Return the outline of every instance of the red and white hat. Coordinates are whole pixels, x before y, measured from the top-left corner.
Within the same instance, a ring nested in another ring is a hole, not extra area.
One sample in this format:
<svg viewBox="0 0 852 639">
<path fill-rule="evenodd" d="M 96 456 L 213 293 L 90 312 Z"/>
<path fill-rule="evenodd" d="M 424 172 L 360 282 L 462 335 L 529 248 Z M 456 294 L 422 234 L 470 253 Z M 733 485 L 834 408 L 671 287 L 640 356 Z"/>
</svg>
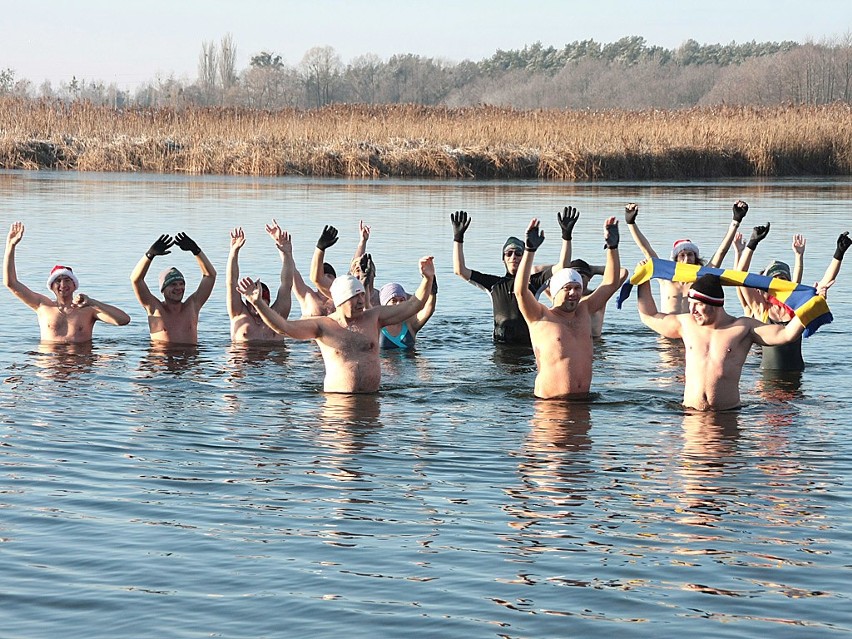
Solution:
<svg viewBox="0 0 852 639">
<path fill-rule="evenodd" d="M 697 258 L 700 253 L 697 245 L 689 239 L 681 239 L 674 242 L 671 255 L 671 260 L 676 260 L 679 253 L 685 251 L 693 251 Z"/>
<path fill-rule="evenodd" d="M 75 287 L 79 287 L 79 282 L 71 267 L 61 265 L 57 265 L 53 267 L 47 280 L 47 287 L 52 290 L 52 284 L 60 277 L 65 276 L 71 279 L 74 283 Z"/>
</svg>

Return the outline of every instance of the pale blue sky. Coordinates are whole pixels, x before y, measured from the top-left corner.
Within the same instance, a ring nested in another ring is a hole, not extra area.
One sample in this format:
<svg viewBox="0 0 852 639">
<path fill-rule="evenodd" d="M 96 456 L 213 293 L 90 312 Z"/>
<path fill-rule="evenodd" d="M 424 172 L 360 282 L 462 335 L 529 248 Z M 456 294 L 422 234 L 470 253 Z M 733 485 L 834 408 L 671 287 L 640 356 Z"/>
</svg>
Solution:
<svg viewBox="0 0 852 639">
<path fill-rule="evenodd" d="M 649 44 L 673 48 L 690 38 L 702 43 L 717 43 L 840 38 L 852 30 L 852 2 L 845 0 L 723 0 L 700 2 L 689 0 L 431 0 L 306 0 L 299 2 L 288 0 L 0 0 L 0 69 L 13 68 L 17 78 L 27 78 L 37 85 L 47 78 L 56 85 L 73 77 L 116 83 L 121 88 L 131 88 L 158 75 L 194 80 L 202 41 L 218 41 L 229 32 L 237 45 L 237 69 L 247 67 L 250 56 L 264 49 L 279 53 L 288 65 L 296 65 L 308 49 L 315 46 L 333 46 L 345 64 L 360 54 L 375 53 L 384 60 L 396 53 L 411 53 L 453 61 L 485 59 L 498 49 L 515 49 L 537 41 L 557 47 L 576 40 L 593 39 L 604 44 L 631 35 L 643 36 Z"/>
</svg>

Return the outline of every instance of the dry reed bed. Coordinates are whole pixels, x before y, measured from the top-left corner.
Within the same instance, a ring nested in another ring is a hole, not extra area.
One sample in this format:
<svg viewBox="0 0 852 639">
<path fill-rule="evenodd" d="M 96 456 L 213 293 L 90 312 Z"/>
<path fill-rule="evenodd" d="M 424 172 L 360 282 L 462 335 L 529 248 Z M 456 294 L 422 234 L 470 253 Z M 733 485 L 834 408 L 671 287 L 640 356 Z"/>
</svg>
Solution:
<svg viewBox="0 0 852 639">
<path fill-rule="evenodd" d="M 198 174 L 343 176 L 352 177 L 529 178 L 567 181 L 601 179 L 676 179 L 681 178 L 852 174 L 852 107 L 846 106 L 750 108 L 746 107 L 701 108 L 673 111 L 614 111 L 586 112 L 555 110 L 522 111 L 483 106 L 455 109 L 409 105 L 372 107 L 341 105 L 314 110 L 259 111 L 221 108 L 145 109 L 114 110 L 89 104 L 0 98 L 0 167 L 8 169 L 63 169 L 85 171 L 133 171 Z"/>
</svg>

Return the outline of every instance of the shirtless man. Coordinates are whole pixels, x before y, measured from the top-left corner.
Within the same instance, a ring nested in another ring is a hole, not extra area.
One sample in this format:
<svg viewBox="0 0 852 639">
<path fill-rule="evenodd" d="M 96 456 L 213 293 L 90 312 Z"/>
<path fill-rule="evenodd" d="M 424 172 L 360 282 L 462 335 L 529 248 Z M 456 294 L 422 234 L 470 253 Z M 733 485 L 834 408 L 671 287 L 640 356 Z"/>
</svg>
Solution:
<svg viewBox="0 0 852 639">
<path fill-rule="evenodd" d="M 453 265 L 455 274 L 490 294 L 493 308 L 493 329 L 492 336 L 493 342 L 529 346 L 531 342 L 528 327 L 521 314 L 514 290 L 514 283 L 524 252 L 524 242 L 515 237 L 509 237 L 503 245 L 502 258 L 506 271 L 504 276 L 482 273 L 466 266 L 463 244 L 465 234 L 472 220 L 466 211 L 455 211 L 450 217 L 453 230 Z M 557 219 L 562 231 L 563 242 L 559 260 L 556 265 L 530 267 L 534 272 L 528 278 L 528 285 L 534 296 L 554 272 L 566 266 L 570 260 L 572 233 L 574 227 L 579 218 L 579 213 L 575 207 L 564 207 L 563 212 L 557 214 Z"/>
<path fill-rule="evenodd" d="M 269 327 L 294 339 L 304 340 L 313 339 L 318 343 L 325 366 L 324 391 L 343 393 L 372 393 L 379 389 L 381 378 L 381 365 L 379 355 L 379 333 L 382 326 L 398 323 L 416 313 L 424 306 L 434 277 L 433 257 L 420 259 L 421 283 L 414 295 L 402 304 L 365 309 L 365 290 L 360 281 L 352 275 L 339 276 L 332 284 L 330 293 L 337 309 L 330 316 L 288 320 L 275 313 L 262 298 L 260 282 L 245 278 L 240 281 L 239 290 L 256 307 L 259 314 Z"/>
<path fill-rule="evenodd" d="M 724 293 L 718 276 L 708 274 L 699 277 L 688 291 L 689 314 L 659 313 L 648 282 L 638 286 L 638 308 L 641 320 L 650 328 L 664 337 L 683 340 L 685 350 L 685 382 L 683 405 L 688 408 L 704 411 L 719 411 L 739 408 L 741 404 L 739 386 L 743 365 L 752 345 L 770 346 L 783 344 L 793 341 L 803 333 L 805 327 L 795 315 L 787 325 L 769 325 L 752 318 L 730 316 L 724 309 Z"/>
<path fill-rule="evenodd" d="M 153 342 L 161 344 L 198 345 L 197 328 L 200 309 L 210 296 L 215 283 L 216 272 L 208 257 L 204 254 L 195 242 L 184 233 L 179 233 L 173 238 L 168 235 L 161 235 L 151 246 L 135 267 L 131 275 L 131 283 L 137 298 L 147 313 L 150 335 Z M 172 245 L 176 245 L 182 250 L 191 252 L 195 257 L 202 274 L 201 280 L 196 290 L 184 302 L 185 286 L 185 278 L 177 268 L 173 267 L 162 272 L 159 277 L 160 291 L 165 298 L 161 301 L 151 293 L 145 281 L 145 277 L 155 256 L 170 254 Z"/>
<path fill-rule="evenodd" d="M 566 268 L 555 271 L 549 284 L 553 305 L 550 309 L 536 300 L 528 285 L 534 254 L 545 238 L 538 219 L 533 219 L 527 228 L 525 250 L 514 284 L 514 290 L 520 310 L 528 326 L 538 369 L 534 392 L 536 397 L 545 399 L 587 396 L 591 385 L 593 355 L 592 316 L 601 310 L 619 287 L 620 265 L 618 250 L 619 236 L 617 219 L 611 216 L 605 223 L 606 264 L 602 283 L 588 297 L 583 297 L 583 277 L 574 269 Z"/>
<path fill-rule="evenodd" d="M 245 236 L 242 227 L 236 227 L 230 232 L 231 242 L 226 271 L 227 289 L 226 298 L 228 311 L 231 322 L 231 337 L 233 342 L 253 343 L 276 342 L 283 341 L 284 336 L 272 330 L 264 323 L 251 303 L 243 301 L 237 289 L 239 278 L 239 265 L 238 260 L 239 252 L 245 243 Z M 280 276 L 280 283 L 276 296 L 275 302 L 271 303 L 271 309 L 286 319 L 291 311 L 291 292 L 293 281 L 293 272 L 292 245 L 290 235 L 273 220 L 272 225 L 267 225 L 266 229 L 275 242 L 280 255 L 282 264 Z M 266 303 L 270 305 L 271 297 L 269 288 L 263 283 L 262 288 L 262 297 Z"/>
<path fill-rule="evenodd" d="M 14 222 L 11 226 L 7 239 L 4 259 L 4 285 L 21 301 L 36 312 L 40 329 L 41 342 L 66 343 L 86 343 L 91 341 L 95 322 L 99 320 L 109 324 L 120 326 L 127 325 L 131 318 L 123 311 L 114 306 L 109 305 L 81 293 L 75 293 L 78 288 L 78 280 L 70 267 L 57 265 L 52 269 L 47 281 L 47 286 L 54 294 L 55 300 L 33 291 L 19 281 L 16 274 L 15 255 L 15 248 L 22 240 L 25 230 L 23 222 Z"/>
<path fill-rule="evenodd" d="M 569 262 L 569 267 L 575 270 L 581 275 L 583 282 L 582 297 L 590 296 L 595 290 L 588 287 L 591 279 L 594 275 L 603 275 L 606 269 L 598 265 L 593 266 L 581 259 L 576 259 Z M 601 337 L 606 308 L 605 304 L 599 311 L 592 314 L 592 334 L 593 338 L 597 338 Z M 619 268 L 618 288 L 622 285 L 629 275 L 627 269 Z"/>
<path fill-rule="evenodd" d="M 690 286 L 689 282 L 674 282 L 666 280 L 659 280 L 662 310 L 666 313 L 689 313 L 689 306 L 687 295 Z M 740 225 L 748 210 L 748 203 L 738 199 L 733 206 L 733 216 L 727 232 L 716 252 L 706 265 L 719 268 L 729 249 Z M 638 204 L 630 203 L 625 206 L 625 220 L 633 238 L 647 259 L 659 257 L 648 240 L 635 224 L 639 209 Z M 671 261 L 705 265 L 704 260 L 700 258 L 698 246 L 688 238 L 675 241 L 671 254 Z"/>
</svg>

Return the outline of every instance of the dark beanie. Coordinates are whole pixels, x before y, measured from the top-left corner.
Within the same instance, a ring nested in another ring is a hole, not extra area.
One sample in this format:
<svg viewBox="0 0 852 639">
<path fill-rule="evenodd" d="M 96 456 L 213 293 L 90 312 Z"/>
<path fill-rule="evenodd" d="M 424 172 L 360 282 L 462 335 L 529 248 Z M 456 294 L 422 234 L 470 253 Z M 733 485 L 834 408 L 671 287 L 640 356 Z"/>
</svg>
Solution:
<svg viewBox="0 0 852 639">
<path fill-rule="evenodd" d="M 580 259 L 575 259 L 570 262 L 569 266 L 575 270 L 583 276 L 590 278 L 592 277 L 592 271 L 591 267 L 587 261 Z"/>
<path fill-rule="evenodd" d="M 516 237 L 510 236 L 505 242 L 503 246 L 503 253 L 508 247 L 512 246 L 519 249 L 523 252 L 525 249 L 525 245 L 523 241 Z"/>
<path fill-rule="evenodd" d="M 688 293 L 688 297 L 704 303 L 708 305 L 720 307 L 724 305 L 724 292 L 718 275 L 706 274 L 698 278 L 692 285 Z"/>
</svg>

